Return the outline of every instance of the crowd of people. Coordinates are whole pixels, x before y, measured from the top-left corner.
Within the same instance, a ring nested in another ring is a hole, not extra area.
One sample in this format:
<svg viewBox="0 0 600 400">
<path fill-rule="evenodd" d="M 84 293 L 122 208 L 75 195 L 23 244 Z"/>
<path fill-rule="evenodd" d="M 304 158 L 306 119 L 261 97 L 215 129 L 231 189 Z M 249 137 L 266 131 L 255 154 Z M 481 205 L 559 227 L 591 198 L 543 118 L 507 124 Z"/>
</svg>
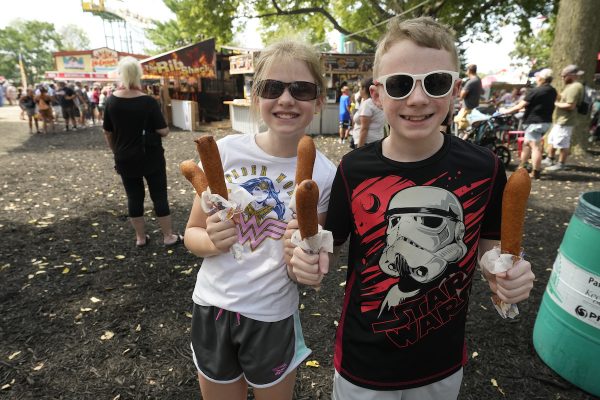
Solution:
<svg viewBox="0 0 600 400">
<path fill-rule="evenodd" d="M 25 89 L 21 88 L 15 89 L 14 101 L 10 101 L 10 105 L 18 104 L 21 109 L 21 119 L 28 120 L 30 134 L 50 133 L 56 130 L 55 124 L 60 120 L 64 122 L 66 131 L 97 125 L 103 118 L 105 102 L 115 89 L 115 85 L 108 85 L 102 86 L 98 83 L 92 85 L 82 84 L 78 82 L 60 82 L 42 83 L 36 84 Z M 43 126 L 40 131 L 40 122 Z"/>
<path fill-rule="evenodd" d="M 492 94 L 488 107 L 500 114 L 515 114 L 519 119 L 518 129 L 524 130 L 524 143 L 520 158 L 519 167 L 529 168 L 532 179 L 540 179 L 542 171 L 557 171 L 565 169 L 570 147 L 578 106 L 583 101 L 584 87 L 579 81 L 584 72 L 577 65 L 569 65 L 561 71 L 560 76 L 564 85 L 562 92 L 558 93 L 552 84 L 554 72 L 548 68 L 541 69 L 534 74 L 536 84 Z M 484 91 L 475 65 L 471 64 L 467 66 L 467 80 L 463 86 L 459 97 L 462 101 L 462 107 L 454 119 L 460 137 L 467 139 L 470 134 L 468 128 L 470 124 L 468 118 L 470 114 L 480 106 L 480 101 Z M 542 159 L 544 152 L 544 145 L 547 146 L 547 157 Z M 594 111 L 590 116 L 593 122 Z"/>
<path fill-rule="evenodd" d="M 14 86 L 12 81 L 6 80 L 0 83 L 0 106 L 7 105 L 18 105 L 21 110 L 20 119 L 28 121 L 30 134 L 42 134 L 56 131 L 56 123 L 64 124 L 64 131 L 75 130 L 91 126 L 96 126 L 102 123 L 107 100 L 118 88 L 117 83 L 102 83 L 98 82 L 88 83 L 63 81 L 38 83 L 25 88 Z M 143 89 L 145 93 L 159 100 L 159 85 L 146 85 Z"/>
</svg>

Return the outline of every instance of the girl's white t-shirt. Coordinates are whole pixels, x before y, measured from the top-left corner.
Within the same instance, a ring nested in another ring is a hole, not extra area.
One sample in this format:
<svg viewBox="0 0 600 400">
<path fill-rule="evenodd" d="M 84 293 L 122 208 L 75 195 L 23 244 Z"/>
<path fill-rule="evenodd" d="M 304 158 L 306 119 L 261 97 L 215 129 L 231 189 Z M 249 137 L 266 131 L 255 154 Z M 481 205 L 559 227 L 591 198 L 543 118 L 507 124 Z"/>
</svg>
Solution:
<svg viewBox="0 0 600 400">
<path fill-rule="evenodd" d="M 371 97 L 362 101 L 358 110 L 354 116 L 352 135 L 356 144 L 359 142 L 361 125 L 360 120 L 360 116 L 365 116 L 371 118 L 365 142 L 365 144 L 373 142 L 382 139 L 384 135 L 385 116 L 383 110 L 376 106 Z"/>
<path fill-rule="evenodd" d="M 259 321 L 276 322 L 288 317 L 298 309 L 298 285 L 288 277 L 283 252 L 283 237 L 287 224 L 293 217 L 288 205 L 294 189 L 297 157 L 287 158 L 275 157 L 265 153 L 256 143 L 254 134 L 232 134 L 217 141 L 227 185 L 234 184 L 243 187 L 255 196 L 256 200 L 245 209 L 238 225 L 238 238 L 244 249 L 241 260 L 237 261 L 230 252 L 205 258 L 199 270 L 192 298 L 195 304 L 222 308 Z M 319 187 L 318 213 L 327 211 L 331 185 L 337 168 L 318 150 L 312 177 Z"/>
</svg>

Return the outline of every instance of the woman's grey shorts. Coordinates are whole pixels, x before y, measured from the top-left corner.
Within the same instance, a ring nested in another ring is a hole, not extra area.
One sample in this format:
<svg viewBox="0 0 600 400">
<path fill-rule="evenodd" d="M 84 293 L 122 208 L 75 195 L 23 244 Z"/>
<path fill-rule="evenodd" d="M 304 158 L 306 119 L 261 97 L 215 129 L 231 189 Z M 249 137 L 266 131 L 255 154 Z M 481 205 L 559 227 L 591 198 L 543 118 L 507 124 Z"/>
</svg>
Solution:
<svg viewBox="0 0 600 400">
<path fill-rule="evenodd" d="M 286 319 L 275 322 L 264 322 L 251 319 L 238 313 L 211 306 L 201 306 L 194 303 L 191 334 L 192 338 L 191 345 L 194 361 L 199 372 L 203 377 L 212 382 L 224 384 L 235 382 L 243 376 L 250 385 L 256 388 L 270 387 L 278 383 L 298 366 L 311 352 L 305 345 L 298 311 Z"/>
<path fill-rule="evenodd" d="M 550 128 L 552 124 L 550 123 L 534 123 L 526 125 L 524 137 L 525 141 L 540 141 L 544 135 Z"/>
</svg>

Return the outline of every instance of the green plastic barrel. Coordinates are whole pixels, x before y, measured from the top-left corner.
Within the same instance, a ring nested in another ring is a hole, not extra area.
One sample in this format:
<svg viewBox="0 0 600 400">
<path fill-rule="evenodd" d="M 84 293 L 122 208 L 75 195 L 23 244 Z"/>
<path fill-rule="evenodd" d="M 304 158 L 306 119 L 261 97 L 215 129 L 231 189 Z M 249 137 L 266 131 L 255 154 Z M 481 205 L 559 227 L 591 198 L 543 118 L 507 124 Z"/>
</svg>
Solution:
<svg viewBox="0 0 600 400">
<path fill-rule="evenodd" d="M 579 203 L 564 235 L 536 320 L 533 333 L 533 345 L 541 359 L 558 374 L 568 381 L 593 395 L 600 396 L 600 192 L 588 192 L 580 196 Z"/>
</svg>

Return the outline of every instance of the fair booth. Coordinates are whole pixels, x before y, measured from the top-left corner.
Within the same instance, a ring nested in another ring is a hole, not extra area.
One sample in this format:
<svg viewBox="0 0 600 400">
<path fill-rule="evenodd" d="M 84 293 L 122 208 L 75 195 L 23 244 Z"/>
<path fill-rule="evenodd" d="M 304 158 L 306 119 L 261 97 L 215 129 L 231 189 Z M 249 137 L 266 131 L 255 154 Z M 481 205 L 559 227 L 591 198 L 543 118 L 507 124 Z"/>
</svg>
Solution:
<svg viewBox="0 0 600 400">
<path fill-rule="evenodd" d="M 346 84 L 352 89 L 358 86 L 358 82 L 366 77 L 371 76 L 372 72 L 373 54 L 352 54 L 322 53 L 321 58 L 326 74 L 326 102 L 323 106 L 320 113 L 316 115 L 308 128 L 308 134 L 314 135 L 327 134 L 337 134 L 339 122 L 339 99 L 341 87 Z M 244 78 L 244 98 L 225 102 L 229 107 L 230 120 L 234 130 L 244 133 L 252 133 L 255 128 L 255 121 L 251 114 L 249 101 L 254 69 L 254 60 L 259 54 L 259 50 L 248 50 L 243 54 L 230 57 L 230 75 L 243 74 Z"/>
<path fill-rule="evenodd" d="M 159 78 L 164 89 L 160 94 L 165 104 L 166 114 L 170 124 L 181 129 L 191 131 L 195 130 L 200 123 L 198 103 L 199 94 L 202 90 L 202 78 L 216 79 L 216 66 L 215 43 L 214 38 L 205 41 L 186 46 L 142 60 L 142 66 L 144 70 L 144 78 Z"/>
</svg>

